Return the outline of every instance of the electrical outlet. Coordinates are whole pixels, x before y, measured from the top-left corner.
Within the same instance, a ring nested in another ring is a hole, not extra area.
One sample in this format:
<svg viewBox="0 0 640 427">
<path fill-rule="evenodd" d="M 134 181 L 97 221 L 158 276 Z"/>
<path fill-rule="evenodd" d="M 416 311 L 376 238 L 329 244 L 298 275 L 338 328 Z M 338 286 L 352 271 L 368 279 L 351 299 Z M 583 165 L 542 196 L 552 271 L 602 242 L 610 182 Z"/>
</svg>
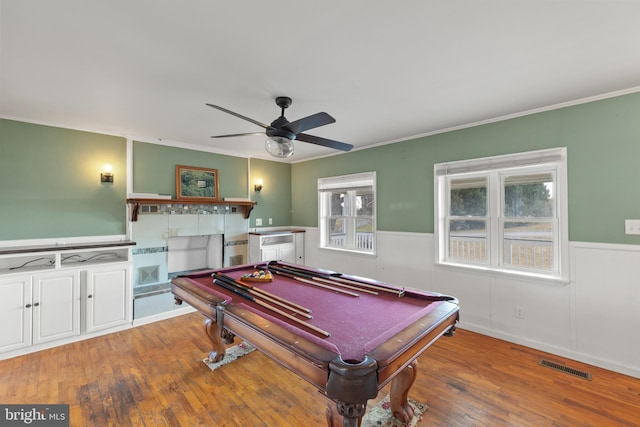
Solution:
<svg viewBox="0 0 640 427">
<path fill-rule="evenodd" d="M 271 225 L 272 225 L 273 221 L 272 218 L 269 218 L 268 220 L 268 224 Z"/>
<path fill-rule="evenodd" d="M 640 220 L 625 220 L 625 234 L 632 235 L 640 235 Z"/>
<path fill-rule="evenodd" d="M 255 225 L 258 226 L 262 226 L 262 219 L 260 218 L 256 218 L 255 221 Z"/>
<path fill-rule="evenodd" d="M 516 306 L 514 312 L 514 314 L 515 318 L 522 319 L 524 319 L 524 307 L 520 306 Z"/>
</svg>

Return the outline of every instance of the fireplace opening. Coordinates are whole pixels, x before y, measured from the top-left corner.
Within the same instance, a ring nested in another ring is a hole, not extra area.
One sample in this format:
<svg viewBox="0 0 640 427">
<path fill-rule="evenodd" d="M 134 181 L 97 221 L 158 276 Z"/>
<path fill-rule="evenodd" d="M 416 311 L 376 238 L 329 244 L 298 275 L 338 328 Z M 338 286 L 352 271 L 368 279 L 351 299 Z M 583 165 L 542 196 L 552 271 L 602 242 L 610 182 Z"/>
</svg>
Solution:
<svg viewBox="0 0 640 427">
<path fill-rule="evenodd" d="M 224 234 L 212 234 L 210 235 L 188 236 L 169 237 L 168 242 L 168 261 L 167 270 L 170 275 L 174 275 L 177 273 L 186 273 L 201 270 L 222 268 L 224 256 Z"/>
</svg>

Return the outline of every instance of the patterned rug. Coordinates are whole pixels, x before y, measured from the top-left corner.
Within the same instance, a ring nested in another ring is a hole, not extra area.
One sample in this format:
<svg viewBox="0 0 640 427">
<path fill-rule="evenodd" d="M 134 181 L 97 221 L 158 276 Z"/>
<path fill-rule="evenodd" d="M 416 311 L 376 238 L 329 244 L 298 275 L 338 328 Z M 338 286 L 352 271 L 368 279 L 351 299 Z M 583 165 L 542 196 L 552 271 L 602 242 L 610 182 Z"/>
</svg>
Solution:
<svg viewBox="0 0 640 427">
<path fill-rule="evenodd" d="M 363 418 L 361 427 L 415 427 L 427 409 L 426 405 L 415 401 L 409 398 L 409 404 L 414 408 L 414 415 L 409 424 L 405 424 L 391 415 L 390 409 L 389 394 L 375 406 L 369 408 Z M 225 356 L 223 360 L 215 363 L 206 358 L 202 360 L 212 371 L 232 362 L 241 357 L 252 352 L 256 349 L 247 342 L 242 342 L 239 344 L 228 348 Z"/>
<path fill-rule="evenodd" d="M 375 406 L 370 408 L 363 417 L 362 423 L 362 427 L 415 427 L 427 409 L 427 405 L 417 402 L 412 399 L 408 399 L 409 403 L 414 408 L 414 414 L 412 419 L 408 425 L 395 418 L 391 413 L 390 409 L 389 394 L 384 399 Z"/>
<path fill-rule="evenodd" d="M 250 353 L 256 349 L 248 343 L 242 342 L 237 345 L 227 348 L 225 356 L 222 361 L 218 362 L 212 362 L 208 357 L 202 360 L 212 371 L 230 363 L 245 355 Z"/>
</svg>

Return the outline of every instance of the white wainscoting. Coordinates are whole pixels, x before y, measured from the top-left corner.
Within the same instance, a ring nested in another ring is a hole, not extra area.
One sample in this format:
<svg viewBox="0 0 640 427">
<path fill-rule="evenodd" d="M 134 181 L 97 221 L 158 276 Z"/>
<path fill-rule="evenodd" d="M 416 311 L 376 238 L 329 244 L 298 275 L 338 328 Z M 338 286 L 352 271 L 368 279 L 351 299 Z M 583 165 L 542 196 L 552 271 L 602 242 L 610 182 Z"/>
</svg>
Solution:
<svg viewBox="0 0 640 427">
<path fill-rule="evenodd" d="M 571 282 L 564 286 L 532 279 L 521 279 L 435 266 L 433 234 L 378 232 L 377 239 L 378 253 L 377 257 L 318 249 L 318 228 L 302 228 L 306 229 L 305 248 L 305 265 L 373 278 L 394 284 L 453 295 L 460 300 L 461 312 L 460 328 L 466 329 L 583 362 L 628 375 L 640 378 L 640 278 L 636 275 L 640 270 L 640 246 L 570 242 Z M 522 319 L 515 317 L 515 307 L 522 307 L 524 315 Z"/>
</svg>

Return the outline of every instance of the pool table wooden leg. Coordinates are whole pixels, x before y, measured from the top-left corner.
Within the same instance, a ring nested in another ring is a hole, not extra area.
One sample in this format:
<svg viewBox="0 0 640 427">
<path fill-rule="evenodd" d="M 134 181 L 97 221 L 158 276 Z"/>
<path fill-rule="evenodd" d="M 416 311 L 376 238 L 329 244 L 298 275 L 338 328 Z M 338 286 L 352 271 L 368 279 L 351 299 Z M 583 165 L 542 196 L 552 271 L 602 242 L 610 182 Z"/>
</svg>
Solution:
<svg viewBox="0 0 640 427">
<path fill-rule="evenodd" d="M 394 378 L 391 384 L 390 401 L 392 414 L 398 419 L 406 423 L 410 422 L 413 416 L 414 410 L 408 402 L 408 393 L 416 378 L 417 372 L 417 360 L 414 360 Z"/>
<path fill-rule="evenodd" d="M 205 333 L 212 345 L 212 351 L 208 354 L 209 361 L 214 363 L 221 361 L 224 357 L 226 353 L 226 348 L 222 337 L 220 331 L 218 324 L 209 318 L 205 318 L 203 326 Z"/>
<path fill-rule="evenodd" d="M 334 401 L 329 401 L 326 411 L 326 415 L 328 427 L 361 427 L 362 417 L 366 409 L 366 404 L 361 404 L 355 405 L 353 409 L 358 413 L 356 418 L 348 418 L 343 416 L 339 414 L 338 407 L 341 403 L 336 404 Z"/>
</svg>

